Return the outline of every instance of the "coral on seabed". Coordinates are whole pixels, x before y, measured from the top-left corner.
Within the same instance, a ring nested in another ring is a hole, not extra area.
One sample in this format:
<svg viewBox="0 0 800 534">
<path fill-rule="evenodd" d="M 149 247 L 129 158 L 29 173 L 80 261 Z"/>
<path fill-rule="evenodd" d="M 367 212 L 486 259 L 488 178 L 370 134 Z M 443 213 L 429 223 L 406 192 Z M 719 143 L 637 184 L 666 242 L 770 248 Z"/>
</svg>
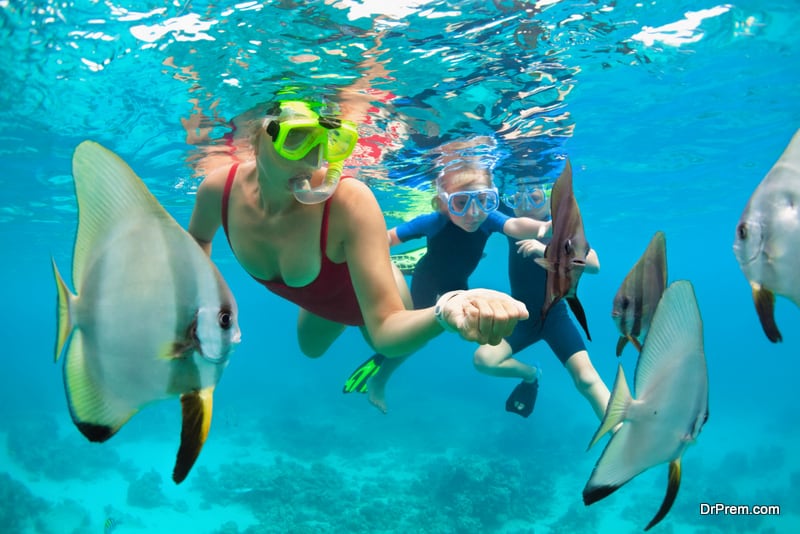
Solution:
<svg viewBox="0 0 800 534">
<path fill-rule="evenodd" d="M 238 525 L 233 521 L 227 521 L 216 530 L 211 534 L 239 534 Z"/>
<path fill-rule="evenodd" d="M 364 473 L 339 470 L 328 463 L 315 462 L 308 464 L 279 458 L 271 465 L 252 463 L 237 463 L 222 465 L 216 474 L 202 467 L 195 473 L 193 488 L 199 492 L 207 505 L 237 504 L 249 508 L 259 522 L 252 532 L 332 533 L 337 532 L 410 532 L 438 534 L 486 532 L 500 529 L 510 520 L 533 521 L 529 483 L 540 484 L 528 479 L 516 459 L 463 456 L 426 457 L 426 462 L 411 466 L 402 473 L 394 473 L 383 464 L 395 465 L 391 454 L 364 461 Z M 236 524 L 226 524 L 220 532 L 237 533 Z M 408 477 L 409 473 L 421 473 L 417 478 Z"/>
<path fill-rule="evenodd" d="M 154 508 L 169 504 L 161 489 L 162 481 L 161 475 L 155 471 L 151 470 L 129 484 L 127 496 L 127 503 L 132 506 L 136 506 L 142 508 Z"/>
<path fill-rule="evenodd" d="M 5 473 L 0 473 L 0 520 L 0 526 L 3 532 L 23 532 L 37 516 L 47 512 L 49 505 L 46 501 L 33 495 L 25 485 Z"/>
<path fill-rule="evenodd" d="M 122 465 L 118 454 L 110 447 L 106 446 L 101 449 L 98 444 L 88 442 L 76 429 L 73 435 L 63 437 L 59 435 L 59 427 L 55 418 L 49 415 L 14 419 L 7 423 L 7 447 L 10 458 L 35 477 L 42 477 L 53 480 L 77 479 L 91 481 L 108 475 L 108 470 L 116 469 L 124 473 L 126 466 Z"/>
<path fill-rule="evenodd" d="M 206 469 L 198 469 L 194 479 L 194 488 L 200 492 L 205 503 L 215 505 L 236 503 L 249 507 L 263 525 L 271 525 L 275 532 L 297 531 L 298 527 L 305 526 L 316 532 L 333 532 L 334 526 L 346 524 L 349 511 L 340 503 L 355 500 L 356 494 L 348 489 L 340 473 L 333 468 L 318 462 L 306 466 L 298 462 L 277 459 L 272 466 L 250 463 L 235 463 L 221 466 L 216 478 Z"/>
<path fill-rule="evenodd" d="M 464 533 L 496 530 L 511 518 L 525 515 L 526 510 L 523 503 L 529 498 L 523 491 L 522 481 L 523 477 L 519 462 L 515 459 L 491 458 L 474 455 L 457 456 L 451 455 L 433 460 L 421 468 L 421 476 L 413 487 L 420 498 L 431 522 L 444 532 Z"/>
<path fill-rule="evenodd" d="M 91 518 L 89 512 L 77 502 L 70 499 L 66 499 L 60 503 L 50 506 L 48 510 L 40 514 L 36 519 L 36 530 L 37 534 L 80 534 L 92 531 L 91 524 Z"/>
</svg>

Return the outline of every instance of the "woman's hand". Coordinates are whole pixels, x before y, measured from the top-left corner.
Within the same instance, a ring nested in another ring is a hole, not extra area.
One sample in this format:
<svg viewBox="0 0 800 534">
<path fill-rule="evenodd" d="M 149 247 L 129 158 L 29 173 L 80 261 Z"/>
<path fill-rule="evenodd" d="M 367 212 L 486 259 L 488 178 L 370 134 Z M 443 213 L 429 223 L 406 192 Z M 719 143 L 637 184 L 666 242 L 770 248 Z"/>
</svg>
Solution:
<svg viewBox="0 0 800 534">
<path fill-rule="evenodd" d="M 453 292 L 442 297 L 437 305 L 438 312 L 437 316 L 446 329 L 457 331 L 465 340 L 477 342 L 481 344 L 497 345 L 504 338 L 510 335 L 518 321 L 528 319 L 528 313 L 524 304 L 503 293 L 487 289 L 472 289 L 472 290 Z"/>
</svg>

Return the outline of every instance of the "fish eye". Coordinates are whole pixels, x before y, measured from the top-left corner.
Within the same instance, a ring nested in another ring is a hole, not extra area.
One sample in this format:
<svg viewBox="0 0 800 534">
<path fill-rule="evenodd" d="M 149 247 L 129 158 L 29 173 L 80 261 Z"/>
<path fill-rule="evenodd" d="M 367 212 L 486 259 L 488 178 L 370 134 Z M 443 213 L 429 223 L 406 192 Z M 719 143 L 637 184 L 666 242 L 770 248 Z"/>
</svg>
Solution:
<svg viewBox="0 0 800 534">
<path fill-rule="evenodd" d="M 630 301 L 629 297 L 625 296 L 620 300 L 620 305 L 623 310 L 627 309 L 630 303 Z"/>
<path fill-rule="evenodd" d="M 738 225 L 736 230 L 738 238 L 742 240 L 746 239 L 748 234 L 747 227 L 746 223 L 743 222 Z"/>
<path fill-rule="evenodd" d="M 218 324 L 222 329 L 227 330 L 231 328 L 233 323 L 232 318 L 232 314 L 230 310 L 221 310 L 218 315 Z"/>
<path fill-rule="evenodd" d="M 571 240 L 567 240 L 564 244 L 564 250 L 567 254 L 571 254 L 573 250 L 572 243 L 571 245 Z"/>
</svg>

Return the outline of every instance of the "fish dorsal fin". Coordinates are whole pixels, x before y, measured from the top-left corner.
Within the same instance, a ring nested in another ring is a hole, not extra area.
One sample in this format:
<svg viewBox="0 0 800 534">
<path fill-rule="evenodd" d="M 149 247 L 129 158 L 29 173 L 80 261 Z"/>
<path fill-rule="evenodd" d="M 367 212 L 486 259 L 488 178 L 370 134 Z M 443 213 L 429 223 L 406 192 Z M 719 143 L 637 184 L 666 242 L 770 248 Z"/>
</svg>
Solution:
<svg viewBox="0 0 800 534">
<path fill-rule="evenodd" d="M 635 389 L 637 398 L 641 398 L 642 392 L 647 390 L 649 385 L 659 370 L 663 370 L 665 357 L 674 354 L 694 354 L 701 353 L 703 349 L 702 321 L 692 284 L 687 280 L 680 280 L 673 283 L 666 289 L 659 303 L 637 364 L 635 376 Z"/>
<path fill-rule="evenodd" d="M 779 182 L 784 180 L 788 177 L 796 177 L 800 176 L 800 128 L 795 133 L 779 159 L 767 175 L 763 181 L 765 183 L 774 181 Z"/>
<path fill-rule="evenodd" d="M 666 245 L 666 238 L 664 232 L 658 230 L 652 237 L 644 256 L 651 264 L 655 266 L 657 270 L 656 274 L 660 278 L 657 280 L 659 287 L 666 288 L 667 276 Z"/>
<path fill-rule="evenodd" d="M 551 195 L 551 213 L 552 227 L 555 229 L 557 221 L 566 207 L 561 208 L 562 204 L 566 201 L 573 195 L 572 186 L 572 171 L 569 159 L 567 159 L 564 168 L 555 183 Z"/>
<path fill-rule="evenodd" d="M 177 225 L 130 167 L 114 153 L 94 141 L 83 141 L 76 149 L 73 156 L 73 175 L 79 210 L 79 220 L 73 260 L 73 288 L 80 294 L 80 282 L 83 278 L 83 271 L 87 266 L 87 259 L 98 235 L 108 230 L 110 226 L 134 214 L 146 214 L 170 221 Z"/>
</svg>

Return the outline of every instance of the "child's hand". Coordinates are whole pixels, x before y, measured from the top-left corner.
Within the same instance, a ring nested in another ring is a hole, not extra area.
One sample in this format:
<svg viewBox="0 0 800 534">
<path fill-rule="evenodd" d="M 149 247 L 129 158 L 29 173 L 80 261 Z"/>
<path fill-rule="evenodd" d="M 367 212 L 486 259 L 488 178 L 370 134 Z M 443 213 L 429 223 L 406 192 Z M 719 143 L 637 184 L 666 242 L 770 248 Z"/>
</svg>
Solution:
<svg viewBox="0 0 800 534">
<path fill-rule="evenodd" d="M 538 240 L 545 237 L 550 237 L 552 234 L 552 221 L 547 221 L 542 224 L 539 228 L 537 236 Z"/>
<path fill-rule="evenodd" d="M 518 249 L 518 253 L 527 258 L 532 256 L 537 257 L 543 257 L 545 251 L 546 245 L 536 239 L 528 239 L 515 242 L 517 243 Z"/>
</svg>

